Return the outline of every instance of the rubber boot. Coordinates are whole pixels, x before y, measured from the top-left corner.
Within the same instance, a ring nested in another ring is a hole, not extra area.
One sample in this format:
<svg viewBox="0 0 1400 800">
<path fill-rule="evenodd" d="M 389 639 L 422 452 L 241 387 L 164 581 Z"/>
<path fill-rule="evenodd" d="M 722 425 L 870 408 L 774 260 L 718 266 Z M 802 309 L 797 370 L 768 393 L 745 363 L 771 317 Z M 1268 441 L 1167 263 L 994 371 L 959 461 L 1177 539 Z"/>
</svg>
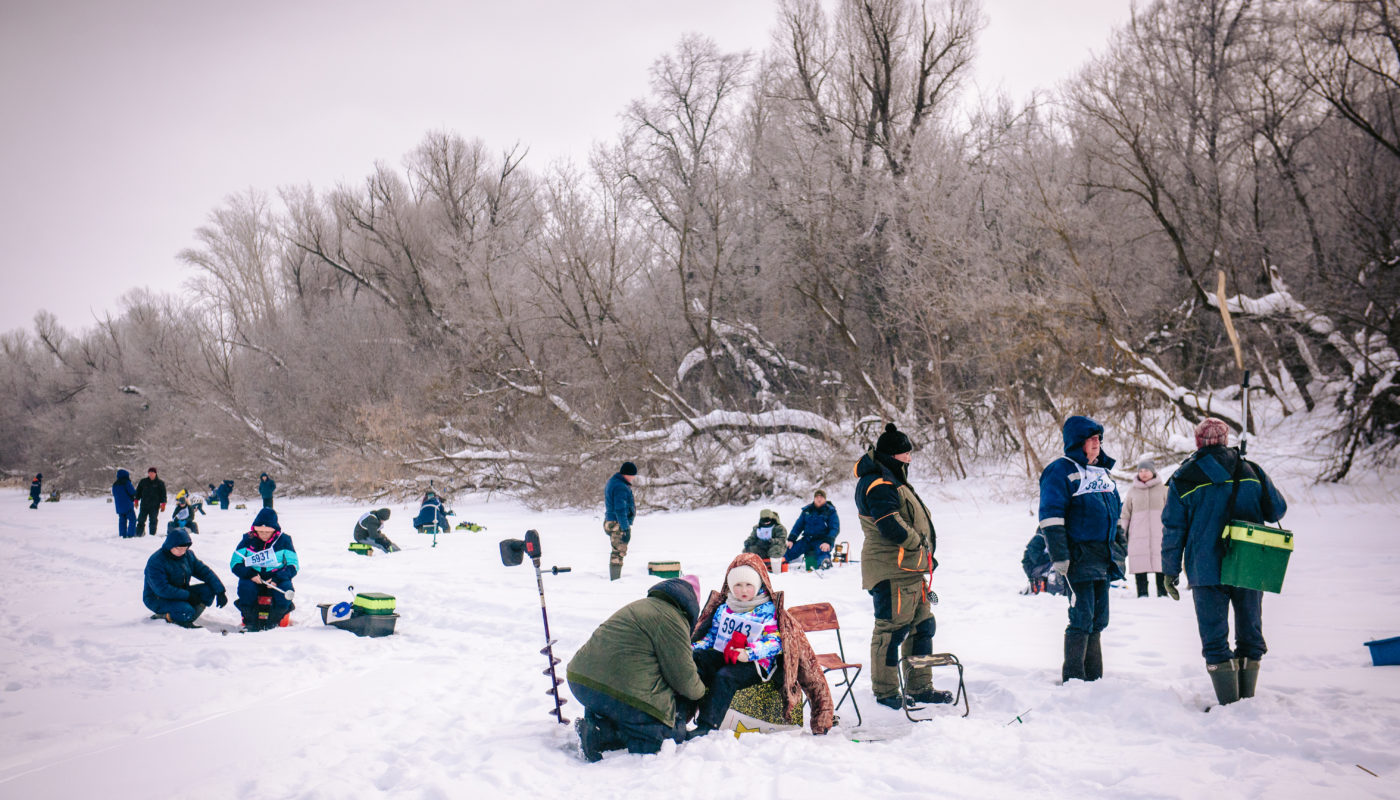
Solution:
<svg viewBox="0 0 1400 800">
<path fill-rule="evenodd" d="M 609 568 L 610 580 L 613 581 L 619 580 L 621 576 L 622 564 L 610 563 Z"/>
<path fill-rule="evenodd" d="M 1234 659 L 1222 663 L 1206 665 L 1218 702 L 1222 705 L 1230 704 L 1240 699 L 1240 688 L 1237 664 Z"/>
<path fill-rule="evenodd" d="M 1100 679 L 1103 675 L 1103 666 L 1100 633 L 1093 633 L 1088 636 L 1084 662 L 1084 681 L 1094 681 Z"/>
<path fill-rule="evenodd" d="M 1062 682 L 1067 682 L 1072 679 L 1085 680 L 1085 663 L 1088 635 L 1078 631 L 1066 631 L 1064 638 L 1064 662 L 1062 668 Z"/>
<path fill-rule="evenodd" d="M 1165 586 L 1165 577 L 1164 573 L 1155 573 L 1156 595 L 1159 598 L 1169 596 Z"/>
<path fill-rule="evenodd" d="M 1148 597 L 1148 575 L 1145 573 L 1136 573 L 1135 578 L 1138 598 L 1144 598 Z"/>
<path fill-rule="evenodd" d="M 1254 698 L 1260 667 L 1260 661 L 1246 658 L 1240 658 L 1238 675 L 1239 681 L 1239 698 Z"/>
</svg>

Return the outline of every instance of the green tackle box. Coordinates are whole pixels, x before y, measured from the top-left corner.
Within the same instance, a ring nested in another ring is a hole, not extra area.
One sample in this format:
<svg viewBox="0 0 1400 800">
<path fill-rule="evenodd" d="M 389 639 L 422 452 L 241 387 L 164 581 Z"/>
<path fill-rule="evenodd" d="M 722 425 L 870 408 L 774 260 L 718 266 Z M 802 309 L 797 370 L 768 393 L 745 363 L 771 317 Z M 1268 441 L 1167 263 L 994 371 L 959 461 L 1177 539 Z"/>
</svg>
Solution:
<svg viewBox="0 0 1400 800">
<path fill-rule="evenodd" d="M 353 542 L 348 545 L 348 551 L 359 554 L 370 556 L 373 554 L 371 545 L 365 543 Z"/>
<path fill-rule="evenodd" d="M 1227 525 L 1222 533 L 1228 547 L 1221 564 L 1221 582 L 1227 585 L 1276 593 L 1281 591 L 1286 570 L 1293 548 L 1293 534 L 1289 531 L 1234 519 Z"/>
<path fill-rule="evenodd" d="M 396 600 L 393 595 L 371 592 L 362 592 L 356 594 L 352 604 L 352 613 L 367 615 L 387 615 L 394 614 L 396 607 Z"/>
<path fill-rule="evenodd" d="M 681 566 L 679 561 L 653 561 L 648 563 L 648 572 L 652 575 L 664 578 L 675 578 L 680 577 L 681 571 Z"/>
</svg>

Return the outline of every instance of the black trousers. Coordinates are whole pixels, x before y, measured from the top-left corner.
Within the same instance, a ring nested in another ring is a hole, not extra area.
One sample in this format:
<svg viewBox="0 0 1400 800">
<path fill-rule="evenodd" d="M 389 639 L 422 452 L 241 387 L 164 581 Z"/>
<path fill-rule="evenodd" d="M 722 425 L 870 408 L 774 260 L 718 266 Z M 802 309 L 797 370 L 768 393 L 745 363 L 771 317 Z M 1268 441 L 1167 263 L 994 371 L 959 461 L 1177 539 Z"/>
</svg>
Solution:
<svg viewBox="0 0 1400 800">
<path fill-rule="evenodd" d="M 726 666 L 722 651 L 710 648 L 694 652 L 693 657 L 702 682 L 707 686 L 707 693 L 700 701 L 697 721 L 700 725 L 718 728 L 723 721 L 735 693 L 741 689 L 760 684 L 763 680 L 754 662 L 742 662 Z M 774 670 L 778 668 L 777 659 L 781 656 L 774 658 Z"/>
</svg>

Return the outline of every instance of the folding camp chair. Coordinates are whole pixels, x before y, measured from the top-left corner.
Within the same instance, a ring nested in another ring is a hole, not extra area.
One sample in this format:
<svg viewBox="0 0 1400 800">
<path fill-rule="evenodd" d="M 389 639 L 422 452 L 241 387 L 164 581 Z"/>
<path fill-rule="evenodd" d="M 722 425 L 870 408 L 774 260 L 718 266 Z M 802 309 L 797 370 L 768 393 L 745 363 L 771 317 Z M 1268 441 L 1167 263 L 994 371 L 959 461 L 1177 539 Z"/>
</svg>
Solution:
<svg viewBox="0 0 1400 800">
<path fill-rule="evenodd" d="M 905 666 L 916 669 L 921 668 L 951 666 L 956 667 L 958 674 L 958 688 L 952 704 L 956 706 L 960 700 L 965 706 L 964 718 L 970 714 L 970 706 L 963 678 L 963 667 L 955 655 L 948 653 L 926 655 L 909 655 L 901 658 L 897 669 L 900 687 L 901 696 L 908 698 L 904 676 Z M 906 700 L 904 712 L 907 718 L 914 722 L 927 721 L 932 717 L 916 717 L 910 712 L 922 710 L 924 706 L 910 706 Z"/>
<path fill-rule="evenodd" d="M 849 551 L 849 544 L 845 542 L 840 542 L 835 544 L 832 553 L 832 559 L 833 563 L 849 563 L 850 552 Z"/>
<path fill-rule="evenodd" d="M 852 693 L 854 682 L 862 670 L 863 664 L 846 662 L 839 623 L 833 607 L 828 603 L 816 603 L 792 607 L 788 611 L 807 633 L 819 632 L 831 630 L 835 631 L 838 648 L 838 653 L 817 654 L 818 664 L 825 674 L 839 669 L 843 675 L 843 681 L 834 685 L 835 689 L 846 688 L 840 699 L 835 705 L 836 711 L 849 698 L 857 715 L 857 725 L 862 724 L 862 718 L 856 701 Z"/>
</svg>

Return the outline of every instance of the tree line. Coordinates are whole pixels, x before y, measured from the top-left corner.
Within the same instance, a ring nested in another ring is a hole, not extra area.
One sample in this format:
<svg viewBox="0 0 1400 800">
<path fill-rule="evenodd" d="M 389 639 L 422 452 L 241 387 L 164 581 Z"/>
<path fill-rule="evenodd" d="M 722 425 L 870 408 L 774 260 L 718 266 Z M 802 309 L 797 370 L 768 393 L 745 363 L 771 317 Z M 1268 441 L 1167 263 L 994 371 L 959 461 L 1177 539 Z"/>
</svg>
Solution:
<svg viewBox="0 0 1400 800">
<path fill-rule="evenodd" d="M 1319 415 L 1328 431 L 1317 444 L 1320 479 L 1341 480 L 1358 464 L 1390 456 L 1400 422 L 1396 315 L 1400 308 L 1400 14 L 1393 0 L 1164 0 L 1146 6 L 1065 86 L 1022 102 L 965 92 L 984 16 L 976 0 L 782 0 L 765 53 L 731 53 L 692 35 L 654 62 L 648 94 L 625 108 L 620 132 L 582 163 L 528 164 L 526 148 L 498 149 L 452 132 L 431 132 L 397 167 L 379 162 L 360 183 L 237 193 L 215 210 L 180 257 L 198 276 L 178 294 L 127 293 L 120 313 L 74 333 L 40 311 L 31 330 L 0 335 L 0 430 L 8 443 L 0 467 L 15 474 L 43 466 L 71 487 L 103 487 L 114 468 L 158 457 L 164 475 L 196 484 L 268 470 L 290 486 L 366 496 L 407 491 L 428 476 L 449 487 L 506 491 L 540 504 L 594 503 L 601 481 L 624 459 L 644 465 L 646 500 L 658 506 L 706 505 L 797 492 L 840 478 L 887 419 L 917 433 L 932 469 L 956 478 L 982 457 L 1012 458 L 1030 476 L 1058 454 L 1058 422 L 1087 409 L 1144 446 L 1167 447 L 1169 422 L 1213 415 L 1243 429 L 1237 370 L 1219 313 L 1218 272 L 1266 413 Z"/>
</svg>

